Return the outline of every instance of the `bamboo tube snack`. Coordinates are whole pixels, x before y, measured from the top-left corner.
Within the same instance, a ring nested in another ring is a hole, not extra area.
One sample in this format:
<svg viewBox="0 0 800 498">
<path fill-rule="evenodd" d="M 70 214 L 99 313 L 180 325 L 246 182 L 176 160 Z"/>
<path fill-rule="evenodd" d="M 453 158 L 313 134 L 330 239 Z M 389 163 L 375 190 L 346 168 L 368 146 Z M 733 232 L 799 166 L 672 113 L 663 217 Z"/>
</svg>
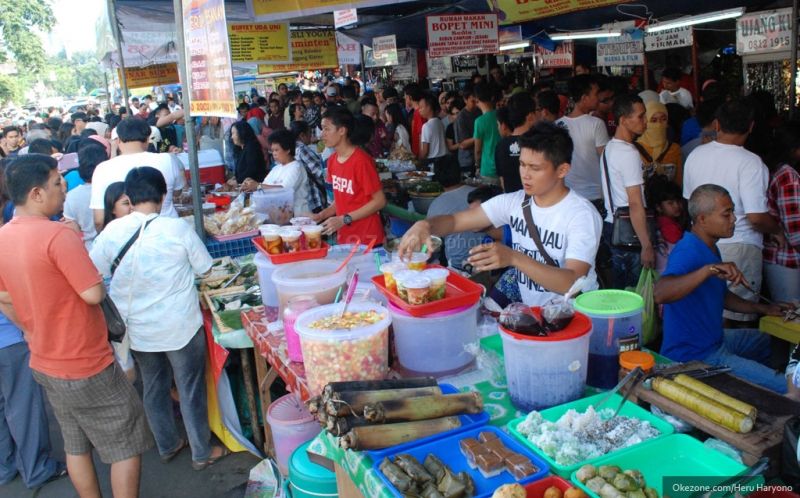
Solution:
<svg viewBox="0 0 800 498">
<path fill-rule="evenodd" d="M 662 377 L 655 377 L 652 382 L 652 389 L 667 398 L 687 408 L 701 416 L 721 426 L 738 433 L 746 433 L 752 430 L 754 423 L 753 419 L 700 393 Z"/>
<path fill-rule="evenodd" d="M 360 416 L 366 405 L 379 402 L 439 394 L 442 394 L 439 385 L 427 387 L 360 391 L 345 391 L 333 393 L 324 406 L 325 411 L 330 415 L 339 416 L 345 416 L 355 414 Z"/>
<path fill-rule="evenodd" d="M 445 417 L 437 419 L 392 424 L 374 425 L 354 428 L 340 439 L 340 446 L 345 449 L 363 450 L 380 449 L 412 441 L 460 427 L 461 423 L 459 417 Z"/>
<path fill-rule="evenodd" d="M 364 417 L 367 421 L 375 423 L 390 422 L 398 422 L 430 419 L 461 414 L 477 414 L 483 410 L 483 401 L 481 395 L 475 392 L 446 395 L 438 395 L 409 398 L 397 398 L 377 403 L 369 404 L 364 407 Z"/>
<path fill-rule="evenodd" d="M 672 380 L 678 384 L 684 386 L 709 398 L 723 405 L 742 413 L 754 420 L 757 418 L 757 409 L 753 406 L 740 400 L 730 396 L 702 382 L 689 376 L 683 374 L 679 374 Z"/>
</svg>

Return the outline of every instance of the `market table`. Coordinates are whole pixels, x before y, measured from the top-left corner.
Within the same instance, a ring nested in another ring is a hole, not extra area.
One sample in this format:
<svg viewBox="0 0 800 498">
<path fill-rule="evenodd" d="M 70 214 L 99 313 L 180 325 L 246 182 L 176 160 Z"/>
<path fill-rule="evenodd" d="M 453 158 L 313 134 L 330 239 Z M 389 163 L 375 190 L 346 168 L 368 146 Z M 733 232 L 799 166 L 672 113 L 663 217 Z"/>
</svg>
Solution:
<svg viewBox="0 0 800 498">
<path fill-rule="evenodd" d="M 794 344 L 800 343 L 800 322 L 794 321 L 784 321 L 781 317 L 771 316 L 765 316 L 760 319 L 759 326 L 761 331 Z"/>
</svg>

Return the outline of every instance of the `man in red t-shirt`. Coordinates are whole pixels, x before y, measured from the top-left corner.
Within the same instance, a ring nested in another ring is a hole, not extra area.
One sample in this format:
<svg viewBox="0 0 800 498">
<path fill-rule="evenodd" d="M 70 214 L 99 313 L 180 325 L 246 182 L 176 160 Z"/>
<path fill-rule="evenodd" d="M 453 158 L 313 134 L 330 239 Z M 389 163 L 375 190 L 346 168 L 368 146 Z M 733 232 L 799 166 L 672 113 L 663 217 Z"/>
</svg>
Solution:
<svg viewBox="0 0 800 498">
<path fill-rule="evenodd" d="M 260 120 L 263 124 L 267 115 L 268 107 L 268 100 L 262 96 L 257 98 L 257 106 L 249 110 L 245 116 L 245 120 L 248 120 L 254 117 Z"/>
<path fill-rule="evenodd" d="M 114 497 L 138 497 L 142 453 L 154 445 L 139 396 L 115 361 L 108 341 L 106 323 L 99 305 L 106 294 L 102 279 L 89 258 L 80 235 L 66 224 L 48 221 L 63 210 L 66 188 L 54 158 L 38 154 L 28 154 L 17 159 L 5 169 L 9 192 L 16 209 L 15 217 L 0 229 L 0 310 L 25 331 L 30 349 L 30 365 L 35 379 L 46 392 L 62 431 L 69 475 L 80 496 L 101 496 L 92 458 L 92 448 L 96 449 L 102 461 L 111 464 L 111 482 Z"/>
<path fill-rule="evenodd" d="M 411 120 L 410 140 L 412 152 L 415 156 L 419 156 L 419 150 L 421 143 L 422 128 L 427 120 L 421 116 L 418 110 L 418 105 L 423 93 L 418 84 L 410 83 L 403 90 L 407 109 L 412 109 Z"/>
</svg>

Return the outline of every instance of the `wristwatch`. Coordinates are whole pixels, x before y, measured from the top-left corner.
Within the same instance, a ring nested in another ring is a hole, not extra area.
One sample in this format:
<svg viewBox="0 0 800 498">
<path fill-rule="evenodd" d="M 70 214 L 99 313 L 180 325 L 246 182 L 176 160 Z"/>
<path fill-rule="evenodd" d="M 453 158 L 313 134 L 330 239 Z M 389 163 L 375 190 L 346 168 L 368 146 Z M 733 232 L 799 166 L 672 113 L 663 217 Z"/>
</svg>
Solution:
<svg viewBox="0 0 800 498">
<path fill-rule="evenodd" d="M 352 217 L 348 214 L 345 214 L 343 217 L 343 222 L 344 224 L 349 226 L 353 221 Z"/>
</svg>

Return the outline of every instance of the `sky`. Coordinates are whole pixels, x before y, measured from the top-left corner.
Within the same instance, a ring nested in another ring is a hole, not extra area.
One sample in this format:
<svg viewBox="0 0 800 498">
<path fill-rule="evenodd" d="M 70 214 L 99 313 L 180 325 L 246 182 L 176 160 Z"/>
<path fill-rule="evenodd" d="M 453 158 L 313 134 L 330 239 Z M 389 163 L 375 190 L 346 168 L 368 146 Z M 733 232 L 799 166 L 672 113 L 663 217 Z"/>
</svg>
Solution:
<svg viewBox="0 0 800 498">
<path fill-rule="evenodd" d="M 53 10 L 56 20 L 56 25 L 48 39 L 43 40 L 48 53 L 56 55 L 62 48 L 66 48 L 68 54 L 90 50 L 94 50 L 96 44 L 95 35 L 95 22 L 102 12 L 106 0 L 51 0 Z"/>
</svg>

